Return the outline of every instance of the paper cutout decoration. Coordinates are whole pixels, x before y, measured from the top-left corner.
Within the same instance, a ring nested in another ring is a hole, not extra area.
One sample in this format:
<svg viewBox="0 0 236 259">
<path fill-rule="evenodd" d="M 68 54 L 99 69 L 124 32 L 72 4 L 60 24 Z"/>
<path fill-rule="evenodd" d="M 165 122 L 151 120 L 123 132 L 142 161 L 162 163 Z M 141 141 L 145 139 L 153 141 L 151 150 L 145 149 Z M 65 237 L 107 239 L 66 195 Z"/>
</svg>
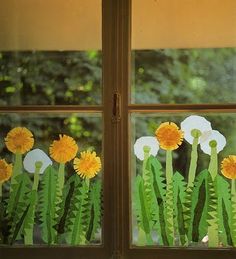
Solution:
<svg viewBox="0 0 236 259">
<path fill-rule="evenodd" d="M 27 245 L 32 245 L 35 243 L 34 236 L 35 225 L 40 221 L 40 234 L 43 242 L 49 245 L 63 244 L 78 245 L 85 245 L 94 243 L 96 235 L 101 227 L 102 208 L 101 193 L 101 180 L 95 177 L 101 170 L 101 159 L 93 152 L 89 151 L 81 152 L 79 158 L 76 157 L 78 150 L 78 146 L 76 142 L 72 137 L 65 135 L 59 135 L 59 140 L 54 140 L 49 149 L 50 156 L 57 162 L 55 164 L 44 151 L 37 148 L 30 151 L 33 147 L 34 143 L 34 138 L 32 132 L 24 127 L 16 127 L 9 132 L 4 140 L 9 151 L 13 153 L 14 160 L 13 166 L 1 158 L 0 162 L 0 244 L 13 245 L 18 241 Z M 73 175 L 65 182 L 66 171 L 65 170 L 65 163 L 68 163 L 73 160 L 75 171 Z M 2 185 L 11 178 L 10 190 L 5 193 L 6 198 L 2 199 Z M 28 175 L 33 174 L 33 182 Z"/>
<path fill-rule="evenodd" d="M 181 129 L 173 122 L 165 122 L 160 125 L 155 132 L 156 141 L 152 140 L 153 149 L 158 150 L 152 153 L 150 151 L 149 142 L 143 137 L 137 139 L 134 145 L 134 152 L 138 159 L 142 161 L 142 171 L 138 173 L 135 179 L 133 201 L 138 230 L 137 245 L 191 246 L 203 243 L 209 247 L 236 246 L 236 156 L 232 155 L 222 161 L 221 167 L 223 176 L 219 174 L 218 161 L 218 153 L 223 150 L 226 144 L 226 138 L 219 132 L 212 129 L 211 123 L 201 116 L 194 115 L 186 118 L 181 124 Z M 172 152 L 177 150 L 184 138 L 192 147 L 188 176 L 187 182 L 181 173 L 174 170 L 172 163 Z M 210 162 L 208 167 L 197 175 L 197 169 L 198 153 L 202 151 L 210 156 Z M 157 152 L 160 147 L 166 151 L 166 166 L 164 170 L 158 158 Z M 232 179 L 230 184 L 224 176 Z M 201 150 L 197 149 L 200 144 Z M 137 143 L 142 143 L 142 145 L 137 145 Z"/>
</svg>

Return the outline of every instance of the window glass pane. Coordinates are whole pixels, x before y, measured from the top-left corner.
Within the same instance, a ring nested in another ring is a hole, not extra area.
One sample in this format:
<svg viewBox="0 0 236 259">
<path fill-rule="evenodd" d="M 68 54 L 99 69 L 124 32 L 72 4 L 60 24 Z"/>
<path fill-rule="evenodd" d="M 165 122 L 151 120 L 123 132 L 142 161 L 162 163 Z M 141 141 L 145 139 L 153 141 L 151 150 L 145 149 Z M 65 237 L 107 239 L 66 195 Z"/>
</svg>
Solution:
<svg viewBox="0 0 236 259">
<path fill-rule="evenodd" d="M 63 105 L 67 104 L 74 105 L 78 104 L 83 105 L 94 105 L 101 104 L 101 100 L 102 96 L 101 92 L 101 77 L 102 73 L 101 68 L 101 51 L 78 51 L 74 52 L 70 51 L 36 51 L 28 52 L 0 52 L 0 97 L 1 95 L 0 105 Z"/>
<path fill-rule="evenodd" d="M 157 0 L 133 0 L 132 5 L 132 77 L 131 98 L 130 102 L 134 104 L 188 104 L 199 103 L 236 103 L 236 46 L 235 27 L 236 21 L 235 14 L 236 2 L 233 0 L 220 1 L 210 0 L 203 0 L 199 1 L 191 0 Z"/>
<path fill-rule="evenodd" d="M 236 217 L 236 188 L 235 184 L 236 174 L 236 152 L 235 148 L 236 138 L 235 132 L 236 122 L 236 115 L 228 113 L 215 114 L 211 113 L 204 114 L 172 113 L 159 114 L 151 113 L 147 114 L 133 113 L 131 117 L 131 146 L 132 168 L 131 172 L 132 206 L 132 244 L 136 246 L 178 246 L 203 247 L 229 247 L 236 246 L 236 234 L 234 224 Z"/>
<path fill-rule="evenodd" d="M 1 154 L 0 165 L 0 204 L 1 208 L 0 221 L 0 243 L 4 245 L 32 245 L 36 244 L 55 245 L 98 245 L 102 243 L 102 213 L 101 200 L 102 178 L 102 114 L 91 113 L 91 115 L 79 113 L 69 114 L 15 114 L 11 114 L 1 114 L 0 150 Z"/>
<path fill-rule="evenodd" d="M 86 1 L 76 0 L 67 1 L 59 0 L 51 0 L 47 1 L 35 0 L 20 0 L 18 1 L 10 0 L 3 2 L 0 12 L 0 105 L 97 105 L 102 103 L 101 68 L 102 68 L 101 41 L 101 0 L 90 0 Z"/>
<path fill-rule="evenodd" d="M 141 50 L 133 50 L 132 85 L 132 89 L 131 93 L 132 103 L 140 104 L 159 103 L 171 103 L 175 104 L 192 103 L 231 103 L 236 102 L 236 48 L 219 48 L 217 49 L 163 49 Z"/>
</svg>

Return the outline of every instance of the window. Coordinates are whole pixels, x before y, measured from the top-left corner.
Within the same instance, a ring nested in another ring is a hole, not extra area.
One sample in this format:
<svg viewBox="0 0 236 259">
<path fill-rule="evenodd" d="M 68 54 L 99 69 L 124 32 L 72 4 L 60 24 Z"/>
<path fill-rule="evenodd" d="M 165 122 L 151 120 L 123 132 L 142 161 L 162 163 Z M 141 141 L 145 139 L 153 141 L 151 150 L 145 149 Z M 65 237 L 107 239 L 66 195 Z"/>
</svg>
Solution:
<svg viewBox="0 0 236 259">
<path fill-rule="evenodd" d="M 9 0 L 0 16 L 2 37 L 0 41 L 1 51 L 1 96 L 6 96 L 0 100 L 2 130 L 1 135 L 1 146 L 5 145 L 3 140 L 11 129 L 20 124 L 28 128 L 33 134 L 37 147 L 49 155 L 47 148 L 63 133 L 75 139 L 81 151 L 95 151 L 101 159 L 102 168 L 90 184 L 90 195 L 95 190 L 99 190 L 101 181 L 102 203 L 99 207 L 102 221 L 94 239 L 90 241 L 68 244 L 66 240 L 46 246 L 42 236 L 37 236 L 34 246 L 26 247 L 19 243 L 12 246 L 1 246 L 0 253 L 4 258 L 11 258 L 20 254 L 25 258 L 41 256 L 43 252 L 46 257 L 71 258 L 161 258 L 198 258 L 203 255 L 208 258 L 235 257 L 235 250 L 230 246 L 208 248 L 201 242 L 196 242 L 194 246 L 186 247 L 180 234 L 182 230 L 173 213 L 169 218 L 174 220 L 174 229 L 178 231 L 176 235 L 168 235 L 176 238 L 176 242 L 166 244 L 158 229 L 148 236 L 145 230 L 140 231 L 135 207 L 140 200 L 135 189 L 142 181 L 142 160 L 135 157 L 134 144 L 142 136 L 150 136 L 156 140 L 155 132 L 163 122 L 172 122 L 179 126 L 178 131 L 181 139 L 176 145 L 180 147 L 171 153 L 160 147 L 158 151 L 148 162 L 163 168 L 163 182 L 164 197 L 172 197 L 172 204 L 177 204 L 176 198 L 180 198 L 187 182 L 192 146 L 186 142 L 181 134 L 181 122 L 194 115 L 202 116 L 227 139 L 227 146 L 218 156 L 219 162 L 231 152 L 235 152 L 233 148 L 236 106 L 234 94 L 217 95 L 217 102 L 214 97 L 216 91 L 212 86 L 225 84 L 224 92 L 231 93 L 235 90 L 235 34 L 232 28 L 235 21 L 232 10 L 234 6 L 233 1 L 227 0 L 223 8 L 219 1 L 183 1 L 181 7 L 178 1 L 144 1 L 138 0 L 104 1 L 87 1 L 78 5 L 78 1 L 50 1 L 45 4 L 38 0 L 35 6 L 25 0 L 16 2 Z M 170 193 L 171 188 L 166 187 L 164 172 L 166 164 L 170 168 L 165 156 L 168 152 L 172 156 L 174 179 L 178 184 L 173 189 L 174 195 Z M 65 198 L 72 190 L 74 180 L 66 177 L 75 175 L 73 162 L 66 163 Z M 210 156 L 199 152 L 197 174 L 208 167 Z M 199 181 L 198 187 L 193 191 L 195 196 L 199 196 L 202 185 L 200 180 L 207 176 L 206 171 Z M 10 163 L 12 158 L 10 152 L 6 148 L 1 152 Z M 42 180 L 46 181 L 52 175 L 47 171 Z M 194 199 L 194 208 L 199 207 L 199 199 Z M 159 213 L 157 217 L 155 223 L 163 220 Z M 227 193 L 222 200 L 229 204 Z M 10 186 L 4 184 L 3 188 L 5 193 Z M 89 185 L 81 185 L 82 179 L 77 186 L 85 188 Z M 180 209 L 171 205 L 176 214 Z M 216 12 L 209 13 L 209 6 L 213 8 Z M 53 159 L 53 167 L 57 168 L 58 164 Z M 99 15 L 102 5 L 102 19 Z M 230 181 L 223 181 L 229 187 Z M 39 13 L 45 18 L 40 20 Z M 196 234 L 194 229 L 189 235 Z M 200 23 L 197 14 L 201 14 Z M 228 238 L 223 232 L 224 240 Z M 225 213 L 229 210 L 226 204 Z M 73 228 L 78 225 L 72 222 Z M 189 87 L 187 92 L 186 83 Z"/>
</svg>

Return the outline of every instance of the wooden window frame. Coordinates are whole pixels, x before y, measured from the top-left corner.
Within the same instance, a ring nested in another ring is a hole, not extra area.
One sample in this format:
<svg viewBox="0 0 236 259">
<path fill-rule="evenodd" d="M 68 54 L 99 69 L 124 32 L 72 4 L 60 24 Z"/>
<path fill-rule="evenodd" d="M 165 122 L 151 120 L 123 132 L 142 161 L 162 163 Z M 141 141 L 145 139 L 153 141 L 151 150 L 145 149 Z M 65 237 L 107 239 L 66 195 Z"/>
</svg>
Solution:
<svg viewBox="0 0 236 259">
<path fill-rule="evenodd" d="M 66 246 L 54 247 L 41 246 L 25 247 L 0 247 L 0 258 L 5 259 L 20 258 L 24 259 L 53 258 L 61 259 L 68 258 L 72 259 L 77 258 L 96 258 L 101 259 L 112 258 L 117 259 L 126 258 L 133 259 L 149 258 L 172 259 L 177 258 L 199 259 L 201 256 L 208 259 L 215 259 L 219 258 L 230 259 L 236 258 L 236 248 L 222 249 L 205 249 L 154 247 L 135 247 L 131 246 L 131 210 L 130 201 L 131 197 L 130 188 L 130 162 L 129 164 L 130 114 L 133 112 L 153 112 L 157 113 L 170 112 L 236 112 L 236 104 L 223 105 L 164 105 L 134 105 L 129 103 L 130 98 L 131 40 L 131 0 L 102 0 L 102 10 L 103 82 L 103 104 L 99 106 L 32 106 L 10 107 L 0 107 L 0 113 L 24 113 L 28 112 L 41 113 L 47 112 L 60 113 L 81 112 L 85 113 L 98 112 L 103 114 L 103 122 L 104 136 L 103 140 L 104 160 L 104 187 L 103 245 L 99 246 L 73 247 Z"/>
</svg>

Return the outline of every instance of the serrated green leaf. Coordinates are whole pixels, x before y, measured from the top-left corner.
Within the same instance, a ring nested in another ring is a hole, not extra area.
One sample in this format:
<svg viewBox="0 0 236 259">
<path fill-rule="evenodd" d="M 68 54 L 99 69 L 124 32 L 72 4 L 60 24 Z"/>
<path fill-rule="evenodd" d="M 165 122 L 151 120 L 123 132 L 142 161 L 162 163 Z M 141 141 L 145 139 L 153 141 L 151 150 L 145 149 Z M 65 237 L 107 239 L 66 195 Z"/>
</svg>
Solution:
<svg viewBox="0 0 236 259">
<path fill-rule="evenodd" d="M 219 245 L 219 229 L 218 220 L 219 222 L 218 215 L 218 209 L 217 186 L 218 178 L 216 175 L 213 182 L 211 175 L 209 175 L 208 180 L 209 193 L 208 216 L 207 223 L 208 221 L 208 235 L 209 239 L 208 246 L 211 247 L 218 247 Z"/>
<path fill-rule="evenodd" d="M 173 190 L 174 204 L 175 228 L 177 231 L 175 232 L 179 234 L 180 241 L 182 245 L 185 245 L 187 242 L 187 238 L 185 230 L 184 215 L 184 205 L 186 194 L 186 188 L 187 184 L 185 181 L 183 176 L 178 172 L 176 172 L 173 176 Z"/>
<path fill-rule="evenodd" d="M 140 175 L 138 175 L 135 180 L 135 184 L 134 199 L 134 204 L 136 215 L 137 221 L 139 228 L 143 230 L 145 232 L 146 238 L 146 244 L 152 244 L 151 234 L 151 230 L 153 223 L 151 219 L 151 215 L 149 210 L 148 207 L 145 194 L 144 191 L 144 181 Z"/>
<path fill-rule="evenodd" d="M 232 245 L 232 239 L 230 230 L 231 214 L 231 205 L 230 198 L 231 200 L 230 190 L 230 186 L 227 180 L 223 177 L 219 175 L 217 175 L 217 182 L 216 180 L 217 188 L 217 196 L 218 206 L 217 204 L 218 210 L 219 230 L 219 240 L 224 246 L 227 245 Z"/>
<path fill-rule="evenodd" d="M 15 241 L 15 240 L 20 239 L 23 232 L 23 224 L 27 213 L 29 209 L 29 204 L 28 193 L 30 192 L 31 186 L 31 182 L 27 174 L 25 173 L 21 173 L 16 176 L 14 180 L 16 184 L 12 184 L 12 189 L 11 191 L 7 209 L 9 219 L 11 223 L 11 227 L 10 232 L 9 241 L 12 245 Z"/>
<path fill-rule="evenodd" d="M 160 245 L 168 245 L 168 241 L 166 233 L 165 212 L 165 197 L 166 193 L 165 186 L 166 186 L 164 183 L 165 179 L 163 175 L 161 163 L 155 158 L 156 157 L 150 156 L 148 160 L 148 166 L 153 175 L 153 189 L 155 194 L 156 202 L 156 217 L 157 219 L 153 228 L 157 230 Z"/>
<path fill-rule="evenodd" d="M 191 202 L 192 204 L 190 214 L 191 215 L 189 227 L 188 232 L 188 237 L 189 241 L 197 242 L 201 240 L 202 240 L 203 237 L 207 235 L 208 231 L 208 226 L 207 222 L 208 214 L 208 203 L 209 199 L 208 188 L 209 190 L 208 182 L 209 174 L 208 170 L 202 170 L 196 178 L 192 194 Z"/>
<path fill-rule="evenodd" d="M 78 185 L 75 186 L 76 190 L 75 190 L 73 199 L 71 203 L 71 206 L 68 218 L 69 224 L 66 224 L 67 233 L 66 238 L 67 243 L 74 245 L 85 244 L 85 232 L 88 227 L 89 218 L 88 201 L 88 192 L 89 188 L 86 182 L 87 181 L 82 181 L 82 186 Z M 78 203 L 78 207 L 75 207 L 76 203 Z"/>
<path fill-rule="evenodd" d="M 42 234 L 42 240 L 48 244 L 54 244 L 55 242 L 56 232 L 55 228 L 56 222 L 55 220 L 56 216 L 56 210 L 54 206 L 55 205 L 56 191 L 56 183 L 57 177 L 55 169 L 51 166 L 48 166 L 45 171 L 43 175 L 42 182 L 42 189 L 40 193 L 40 204 L 41 202 L 40 211 L 40 215 Z"/>
<path fill-rule="evenodd" d="M 60 207 L 58 224 L 57 227 L 57 231 L 59 236 L 58 238 L 58 242 L 60 242 L 63 238 L 64 233 L 65 235 L 65 228 L 66 222 L 68 218 L 69 212 L 69 210 L 71 206 L 72 198 L 74 194 L 75 188 L 76 185 L 80 185 L 80 178 L 75 174 L 68 179 L 65 185 L 65 187 L 63 191 L 63 196 L 62 203 Z M 75 213 L 71 212 L 72 216 L 75 216 Z"/>
<path fill-rule="evenodd" d="M 86 232 L 86 240 L 90 242 L 94 237 L 101 225 L 101 180 L 97 180 L 95 183 L 90 185 L 89 201 L 90 207 L 90 219 L 87 231 Z"/>
</svg>

